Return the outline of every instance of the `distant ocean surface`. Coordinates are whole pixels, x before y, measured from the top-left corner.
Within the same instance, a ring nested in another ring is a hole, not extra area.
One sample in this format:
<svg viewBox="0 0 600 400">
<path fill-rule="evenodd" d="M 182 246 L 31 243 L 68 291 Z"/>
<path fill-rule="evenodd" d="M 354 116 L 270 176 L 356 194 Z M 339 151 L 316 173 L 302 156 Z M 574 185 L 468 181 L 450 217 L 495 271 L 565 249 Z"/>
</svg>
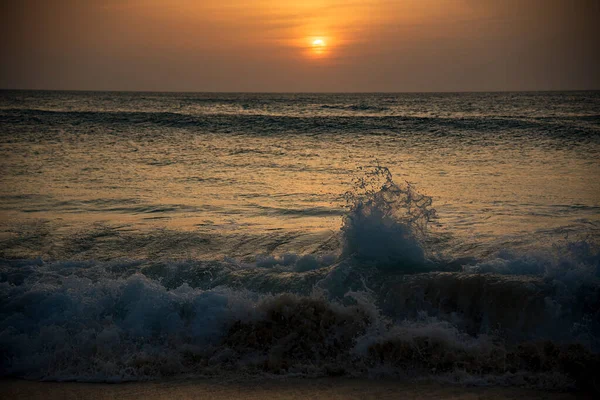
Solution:
<svg viewBox="0 0 600 400">
<path fill-rule="evenodd" d="M 598 385 L 592 377 L 600 364 L 600 92 L 409 94 L 253 94 L 0 91 L 0 375 L 54 380 L 113 381 L 153 379 L 171 376 L 283 375 L 430 378 L 463 383 L 520 385 L 559 389 Z"/>
</svg>

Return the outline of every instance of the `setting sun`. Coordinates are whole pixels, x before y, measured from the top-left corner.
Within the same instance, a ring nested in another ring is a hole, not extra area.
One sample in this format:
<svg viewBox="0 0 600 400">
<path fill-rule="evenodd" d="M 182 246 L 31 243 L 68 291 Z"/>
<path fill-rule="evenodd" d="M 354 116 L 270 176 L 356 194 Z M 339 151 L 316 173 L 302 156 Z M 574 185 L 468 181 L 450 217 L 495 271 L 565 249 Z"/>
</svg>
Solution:
<svg viewBox="0 0 600 400">
<path fill-rule="evenodd" d="M 318 37 L 316 38 L 314 37 L 310 39 L 310 52 L 313 57 L 321 58 L 326 55 L 328 51 L 327 44 L 324 38 L 320 38 Z"/>
</svg>

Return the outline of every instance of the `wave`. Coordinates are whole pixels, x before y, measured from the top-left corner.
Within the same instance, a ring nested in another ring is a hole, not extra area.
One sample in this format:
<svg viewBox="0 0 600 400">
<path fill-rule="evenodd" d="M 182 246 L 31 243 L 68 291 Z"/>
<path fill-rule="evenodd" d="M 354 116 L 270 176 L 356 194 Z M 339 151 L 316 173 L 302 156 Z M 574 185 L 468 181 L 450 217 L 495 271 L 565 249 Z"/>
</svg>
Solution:
<svg viewBox="0 0 600 400">
<path fill-rule="evenodd" d="M 344 215 L 342 210 L 334 208 L 320 207 L 311 207 L 298 209 L 294 208 L 286 208 L 276 207 L 262 206 L 258 204 L 251 204 L 251 206 L 258 209 L 262 211 L 267 215 L 271 214 L 287 216 L 295 216 L 299 217 L 306 216 L 337 216 Z"/>
<path fill-rule="evenodd" d="M 321 105 L 321 109 L 345 110 L 350 111 L 359 111 L 376 112 L 381 112 L 390 110 L 386 107 L 374 105 L 370 105 L 366 103 L 357 103 L 359 104 L 341 105 L 328 105 L 330 104 Z"/>
<path fill-rule="evenodd" d="M 79 277 L 73 275 L 48 277 L 34 284 L 11 285 L 4 281 L 0 286 L 4 300 L 1 307 L 2 323 L 0 338 L 2 353 L 2 374 L 41 379 L 116 381 L 182 375 L 209 376 L 230 373 L 260 374 L 382 376 L 425 376 L 493 382 L 503 380 L 542 385 L 555 384 L 562 388 L 574 385 L 585 386 L 593 383 L 591 374 L 599 364 L 599 356 L 584 341 L 547 339 L 542 336 L 511 342 L 496 332 L 472 334 L 461 329 L 455 321 L 411 308 L 417 314 L 414 318 L 395 319 L 381 311 L 369 293 L 348 291 L 341 300 L 333 300 L 324 295 L 265 294 L 223 287 L 207 290 L 195 289 L 185 283 L 170 291 L 157 281 L 137 273 L 125 279 Z M 492 321 L 497 310 L 503 314 L 502 320 L 523 318 L 522 312 L 510 317 L 511 313 L 523 307 L 523 300 L 528 301 L 531 316 L 547 307 L 543 297 L 528 288 L 533 283 L 469 276 L 470 285 L 445 283 L 447 292 L 454 292 L 445 301 L 461 301 L 458 291 L 470 289 L 471 300 L 491 306 L 493 294 L 503 294 L 503 306 L 485 310 Z M 441 287 L 443 279 L 427 275 L 429 282 Z M 480 292 L 486 288 L 495 288 L 488 298 Z M 531 325 L 550 316 L 544 311 Z M 528 292 L 529 298 L 518 295 L 518 290 Z M 516 297 L 514 301 L 506 302 L 507 295 Z M 457 307 L 455 318 L 461 316 Z"/>
<path fill-rule="evenodd" d="M 383 265 L 403 268 L 420 267 L 427 265 L 423 245 L 428 223 L 435 215 L 435 210 L 431 208 L 432 198 L 418 194 L 409 184 L 399 185 L 394 182 L 390 171 L 386 167 L 376 166 L 354 181 L 354 185 L 357 189 L 346 192 L 344 196 L 348 205 L 348 212 L 344 218 L 341 230 L 344 242 L 343 255 L 355 258 L 360 262 L 375 262 L 379 267 Z"/>
<path fill-rule="evenodd" d="M 375 166 L 356 179 L 356 188 L 346 194 L 347 210 L 340 233 L 341 246 L 336 253 L 265 255 L 246 262 L 234 259 L 173 261 L 147 259 L 98 261 L 0 260 L 0 375 L 39 379 L 120 381 L 176 376 L 210 376 L 226 374 L 258 374 L 428 377 L 466 383 L 503 383 L 562 389 L 574 387 L 599 389 L 593 375 L 600 365 L 600 250 L 593 241 L 566 242 L 525 254 L 507 249 L 484 259 L 456 258 L 435 250 L 435 232 L 429 226 L 436 216 L 430 198 L 415 191 L 411 185 L 395 183 L 386 167 Z"/>
<path fill-rule="evenodd" d="M 415 132 L 447 136 L 466 134 L 483 135 L 493 132 L 512 135 L 530 134 L 532 130 L 543 136 L 566 138 L 577 138 L 587 141 L 598 139 L 600 131 L 593 125 L 573 125 L 571 120 L 556 121 L 539 118 L 475 117 L 422 117 L 398 115 L 388 116 L 375 113 L 367 115 L 324 115 L 320 116 L 260 114 L 252 115 L 228 114 L 191 114 L 167 112 L 79 111 L 50 111 L 34 109 L 1 109 L 0 114 L 7 127 L 2 134 L 13 134 L 21 128 L 28 129 L 32 124 L 59 125 L 68 124 L 82 128 L 88 133 L 90 125 L 110 125 L 111 130 L 117 126 L 152 126 L 188 129 L 217 133 L 246 132 L 256 134 L 346 134 L 349 128 L 356 132 L 381 132 L 388 133 Z"/>
</svg>

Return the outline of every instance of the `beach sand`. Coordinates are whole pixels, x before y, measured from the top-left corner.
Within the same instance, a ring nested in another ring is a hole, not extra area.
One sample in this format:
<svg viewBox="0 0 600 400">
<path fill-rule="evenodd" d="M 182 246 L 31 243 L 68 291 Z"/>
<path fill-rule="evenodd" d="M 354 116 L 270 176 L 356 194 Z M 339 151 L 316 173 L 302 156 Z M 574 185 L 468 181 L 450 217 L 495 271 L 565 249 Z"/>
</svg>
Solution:
<svg viewBox="0 0 600 400">
<path fill-rule="evenodd" d="M 141 382 L 116 384 L 61 382 L 40 382 L 20 380 L 0 380 L 0 397 L 7 399 L 98 399 L 141 399 L 148 400 L 171 399 L 250 399 L 254 400 L 295 399 L 457 399 L 465 400 L 486 399 L 544 399 L 548 400 L 593 398 L 579 393 L 557 393 L 510 387 L 465 387 L 423 382 L 415 383 L 401 382 L 389 380 L 373 380 L 339 378 L 297 379 L 248 381 L 231 383 L 212 380 L 184 380 L 156 382 Z"/>
</svg>

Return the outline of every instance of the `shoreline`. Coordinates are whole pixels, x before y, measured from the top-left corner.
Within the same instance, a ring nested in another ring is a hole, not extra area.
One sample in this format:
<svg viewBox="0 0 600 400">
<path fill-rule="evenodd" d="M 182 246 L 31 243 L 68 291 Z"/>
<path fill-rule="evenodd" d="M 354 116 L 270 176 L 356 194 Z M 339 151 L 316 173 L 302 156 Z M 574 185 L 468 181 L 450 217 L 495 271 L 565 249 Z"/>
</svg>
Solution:
<svg viewBox="0 0 600 400">
<path fill-rule="evenodd" d="M 297 378 L 230 381 L 212 378 L 208 379 L 178 379 L 162 381 L 111 383 L 49 382 L 31 381 L 10 378 L 0 380 L 0 392 L 5 398 L 26 399 L 92 399 L 96 400 L 111 399 L 137 399 L 142 397 L 146 400 L 179 399 L 212 399 L 216 400 L 237 398 L 254 400 L 275 399 L 290 400 L 310 398 L 315 399 L 454 399 L 466 400 L 485 399 L 493 400 L 526 398 L 551 400 L 592 399 L 592 395 L 579 392 L 555 392 L 516 387 L 489 386 L 485 387 L 454 385 L 435 382 L 415 382 L 386 379 L 380 380 L 342 378 L 325 378 L 307 379 Z"/>
</svg>

